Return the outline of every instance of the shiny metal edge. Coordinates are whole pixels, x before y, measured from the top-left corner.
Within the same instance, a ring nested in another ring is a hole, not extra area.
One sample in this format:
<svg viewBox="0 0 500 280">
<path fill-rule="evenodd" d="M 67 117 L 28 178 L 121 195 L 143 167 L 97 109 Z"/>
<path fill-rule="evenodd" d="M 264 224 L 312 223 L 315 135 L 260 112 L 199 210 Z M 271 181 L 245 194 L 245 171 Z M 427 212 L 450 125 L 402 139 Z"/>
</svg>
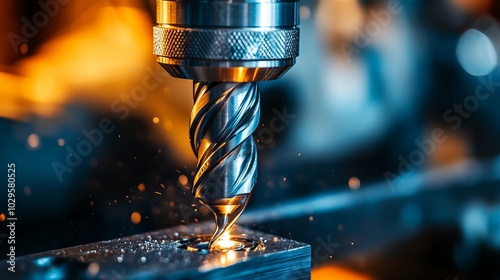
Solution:
<svg viewBox="0 0 500 280">
<path fill-rule="evenodd" d="M 174 60 L 163 57 L 158 57 L 157 62 L 172 76 L 178 78 L 190 79 L 202 81 L 237 82 L 265 81 L 278 79 L 290 69 L 295 63 L 295 59 L 264 61 L 240 61 L 234 62 L 228 61 L 224 62 L 216 61 L 188 60 Z"/>
<path fill-rule="evenodd" d="M 247 1 L 220 1 L 206 0 L 202 1 L 188 0 L 181 1 L 167 0 L 157 0 L 157 22 L 160 24 L 166 24 L 187 27 L 261 27 L 265 26 L 270 27 L 287 27 L 299 25 L 299 4 L 298 0 L 279 1 L 275 0 Z"/>
</svg>

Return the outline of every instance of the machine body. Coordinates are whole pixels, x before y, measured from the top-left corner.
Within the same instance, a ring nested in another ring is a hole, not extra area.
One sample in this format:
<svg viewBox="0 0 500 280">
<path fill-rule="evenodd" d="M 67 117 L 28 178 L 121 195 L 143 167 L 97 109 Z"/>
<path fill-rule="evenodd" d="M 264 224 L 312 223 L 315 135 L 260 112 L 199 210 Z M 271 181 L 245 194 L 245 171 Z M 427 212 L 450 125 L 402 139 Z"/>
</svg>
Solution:
<svg viewBox="0 0 500 280">
<path fill-rule="evenodd" d="M 252 134 L 259 124 L 260 112 L 260 101 L 257 81 L 273 80 L 282 76 L 295 62 L 299 48 L 298 9 L 298 0 L 242 0 L 238 1 L 224 0 L 157 0 L 157 24 L 154 28 L 154 53 L 157 57 L 157 61 L 174 77 L 194 80 L 194 107 L 192 111 L 190 125 L 190 139 L 193 150 L 198 159 L 197 171 L 193 183 L 193 194 L 214 213 L 216 221 L 216 230 L 211 239 L 210 246 L 222 236 L 235 222 L 245 208 L 257 177 L 257 150 Z"/>
</svg>

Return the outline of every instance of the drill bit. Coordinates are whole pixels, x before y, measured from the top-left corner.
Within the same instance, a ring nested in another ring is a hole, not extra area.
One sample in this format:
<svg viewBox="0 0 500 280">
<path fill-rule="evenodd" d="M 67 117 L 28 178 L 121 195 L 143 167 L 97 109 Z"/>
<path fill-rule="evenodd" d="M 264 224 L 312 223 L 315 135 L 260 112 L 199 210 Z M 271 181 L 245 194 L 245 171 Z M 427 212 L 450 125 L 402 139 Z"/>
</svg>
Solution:
<svg viewBox="0 0 500 280">
<path fill-rule="evenodd" d="M 190 136 L 192 148 L 198 159 L 198 163 L 192 191 L 194 195 L 214 213 L 216 221 L 216 229 L 209 243 L 209 248 L 233 225 L 246 206 L 257 177 L 257 158 L 256 145 L 251 134 L 258 126 L 260 114 L 259 93 L 256 82 L 277 79 L 293 66 L 298 55 L 299 40 L 298 17 L 298 0 L 157 0 L 157 24 L 154 28 L 154 53 L 157 57 L 157 61 L 174 77 L 194 80 L 194 98 L 195 102 L 190 121 Z"/>
<path fill-rule="evenodd" d="M 216 222 L 216 229 L 209 243 L 209 248 L 216 241 L 233 225 L 244 209 L 257 178 L 257 150 L 252 134 L 258 125 L 260 116 L 260 107 L 258 87 L 256 83 L 194 82 L 194 96 L 195 104 L 192 111 L 190 125 L 190 136 L 192 148 L 198 159 L 197 172 L 194 179 L 193 188 L 193 194 L 214 213 Z"/>
</svg>

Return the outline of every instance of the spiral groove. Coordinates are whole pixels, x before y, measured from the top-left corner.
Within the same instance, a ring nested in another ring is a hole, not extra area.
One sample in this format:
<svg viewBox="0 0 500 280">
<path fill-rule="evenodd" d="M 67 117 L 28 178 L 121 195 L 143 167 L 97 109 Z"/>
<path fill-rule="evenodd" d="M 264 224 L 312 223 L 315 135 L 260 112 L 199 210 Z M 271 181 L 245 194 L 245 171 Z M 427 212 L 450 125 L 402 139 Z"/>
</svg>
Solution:
<svg viewBox="0 0 500 280">
<path fill-rule="evenodd" d="M 191 113 L 190 130 L 190 139 L 193 151 L 198 157 L 197 171 L 194 178 L 193 195 L 208 205 L 211 201 L 225 198 L 229 199 L 239 195 L 250 193 L 256 181 L 257 173 L 257 151 L 255 142 L 252 136 L 253 131 L 257 128 L 260 116 L 260 99 L 257 83 L 230 83 L 208 82 L 194 82 L 194 96 L 195 104 Z"/>
</svg>

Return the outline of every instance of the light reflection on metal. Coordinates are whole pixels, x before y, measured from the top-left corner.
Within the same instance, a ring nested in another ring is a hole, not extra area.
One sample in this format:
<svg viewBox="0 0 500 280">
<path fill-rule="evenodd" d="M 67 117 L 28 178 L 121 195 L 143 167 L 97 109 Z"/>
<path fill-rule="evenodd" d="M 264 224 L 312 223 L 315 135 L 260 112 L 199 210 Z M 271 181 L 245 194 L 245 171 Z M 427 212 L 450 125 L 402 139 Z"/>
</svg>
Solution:
<svg viewBox="0 0 500 280">
<path fill-rule="evenodd" d="M 15 267 L 19 269 L 19 277 L 25 279 L 39 279 L 31 276 L 46 276 L 50 273 L 57 271 L 61 272 L 57 279 L 77 279 L 65 273 L 72 273 L 76 275 L 81 272 L 94 274 L 97 279 L 115 279 L 118 275 L 120 279 L 292 279 L 310 279 L 311 252 L 309 245 L 280 237 L 278 242 L 271 242 L 275 236 L 242 228 L 236 228 L 231 237 L 246 238 L 266 243 L 265 250 L 214 252 L 208 253 L 199 251 L 191 252 L 179 246 L 179 241 L 194 238 L 193 225 L 188 227 L 183 226 L 106 241 L 51 251 L 17 258 Z M 6 279 L 10 272 L 6 269 L 7 263 L 3 262 L 0 265 L 0 279 Z M 213 224 L 196 224 L 206 232 Z"/>
<path fill-rule="evenodd" d="M 244 244 L 240 242 L 235 240 L 231 240 L 231 235 L 227 230 L 218 241 L 214 244 L 213 249 L 217 251 L 232 251 L 237 250 L 244 247 Z"/>
</svg>

